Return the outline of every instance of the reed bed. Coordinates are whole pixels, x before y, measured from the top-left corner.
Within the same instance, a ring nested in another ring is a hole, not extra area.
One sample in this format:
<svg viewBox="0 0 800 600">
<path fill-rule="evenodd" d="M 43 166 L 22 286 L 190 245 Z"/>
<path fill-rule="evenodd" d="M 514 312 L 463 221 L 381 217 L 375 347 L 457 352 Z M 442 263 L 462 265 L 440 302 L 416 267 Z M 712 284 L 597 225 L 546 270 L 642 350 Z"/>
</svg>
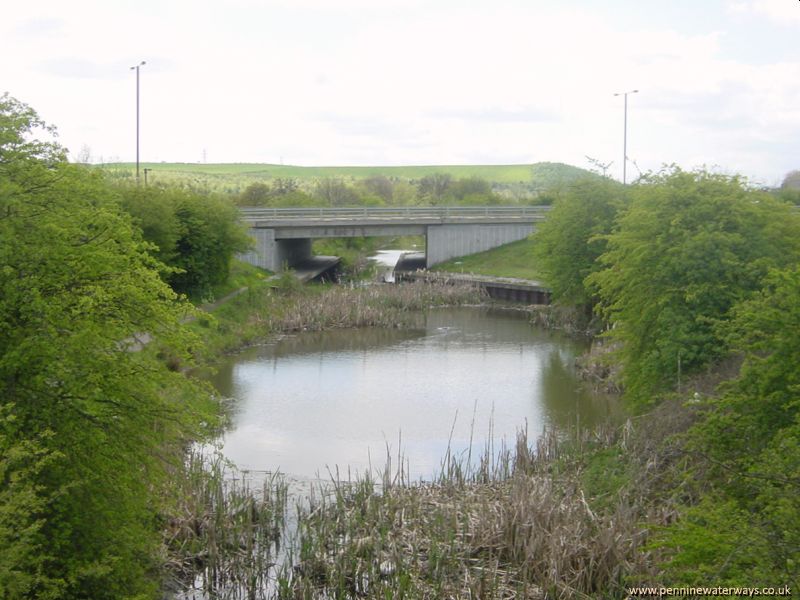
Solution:
<svg viewBox="0 0 800 600">
<path fill-rule="evenodd" d="M 230 466 L 218 453 L 209 454 L 192 449 L 188 455 L 184 471 L 176 482 L 177 498 L 164 530 L 165 569 L 168 577 L 167 588 L 185 590 L 180 598 L 226 598 L 232 600 L 266 598 L 274 580 L 273 568 L 279 563 L 287 508 L 287 486 L 280 474 L 266 475 L 258 488 L 253 486 L 253 479 Z"/>
<path fill-rule="evenodd" d="M 280 477 L 267 478 L 260 490 L 251 486 L 217 457 L 193 456 L 186 474 L 180 514 L 170 520 L 166 538 L 172 579 L 198 591 L 177 596 L 182 599 L 284 600 L 317 599 L 551 599 L 626 598 L 626 586 L 658 579 L 659 558 L 647 544 L 649 529 L 667 524 L 677 516 L 675 502 L 663 493 L 675 487 L 669 478 L 680 470 L 680 449 L 673 437 L 693 420 L 691 412 L 677 402 L 618 428 L 604 427 L 561 434 L 547 432 L 531 445 L 523 432 L 512 448 L 495 448 L 489 442 L 473 461 L 472 453 L 444 456 L 438 476 L 432 481 L 410 481 L 402 455 L 388 457 L 383 473 L 343 479 L 336 473 L 296 501 L 295 514 L 287 521 L 287 486 Z"/>
<path fill-rule="evenodd" d="M 280 531 L 286 532 L 286 486 L 278 479 L 268 480 L 260 491 L 239 480 L 228 481 L 225 463 L 197 463 L 187 470 L 183 506 L 167 527 L 170 571 L 175 580 L 196 582 L 202 598 L 305 599 L 508 599 L 625 598 L 625 586 L 658 580 L 658 557 L 648 545 L 648 531 L 676 519 L 676 500 L 666 496 L 682 469 L 680 444 L 673 439 L 692 421 L 691 411 L 677 401 L 663 404 L 652 414 L 629 421 L 624 427 L 577 430 L 565 435 L 548 432 L 531 444 L 523 433 L 512 448 L 496 449 L 489 443 L 477 457 L 445 455 L 439 475 L 431 482 L 411 482 L 401 456 L 388 458 L 381 477 L 370 473 L 346 482 L 336 474 L 297 505 L 287 545 L 280 549 Z M 419 310 L 438 305 L 476 304 L 485 298 L 476 287 L 418 282 L 398 286 L 334 287 L 313 290 L 279 289 L 248 298 L 257 308 L 254 323 L 262 334 L 367 326 L 414 327 Z"/>
<path fill-rule="evenodd" d="M 411 327 L 418 323 L 418 311 L 437 306 L 453 306 L 482 303 L 487 297 L 481 288 L 472 285 L 454 286 L 441 283 L 413 282 L 400 285 L 371 285 L 363 287 L 332 286 L 317 294 L 291 292 L 290 303 L 281 293 L 272 293 L 266 297 L 265 304 L 256 317 L 258 323 L 268 332 L 317 331 L 334 328 L 371 327 L 398 328 Z"/>
<path fill-rule="evenodd" d="M 222 305 L 211 315 L 202 315 L 194 325 L 206 343 L 196 350 L 195 361 L 201 364 L 213 363 L 221 354 L 238 350 L 248 345 L 262 343 L 271 336 L 304 331 L 319 331 L 337 328 L 371 327 L 405 329 L 424 326 L 424 310 L 433 307 L 483 304 L 488 297 L 482 289 L 471 285 L 454 286 L 443 283 L 414 282 L 397 285 L 376 284 L 363 286 L 333 285 L 302 286 L 292 275 L 278 279 L 275 287 L 264 286 L 250 289 Z"/>
<path fill-rule="evenodd" d="M 631 442 L 631 425 L 621 431 L 605 430 L 576 434 L 566 441 L 549 432 L 530 448 L 526 436 L 521 434 L 514 449 L 494 453 L 487 446 L 476 467 L 461 458 L 448 458 L 435 482 L 410 484 L 401 471 L 378 482 L 367 476 L 348 486 L 334 480 L 331 494 L 322 494 L 300 514 L 293 579 L 283 582 L 281 598 L 448 598 L 515 599 L 625 597 L 625 582 L 652 575 L 651 557 L 645 546 L 648 522 L 658 522 L 666 519 L 633 484 L 617 490 L 612 502 L 596 503 L 586 493 L 583 475 L 587 459 L 599 449 L 619 449 Z"/>
</svg>

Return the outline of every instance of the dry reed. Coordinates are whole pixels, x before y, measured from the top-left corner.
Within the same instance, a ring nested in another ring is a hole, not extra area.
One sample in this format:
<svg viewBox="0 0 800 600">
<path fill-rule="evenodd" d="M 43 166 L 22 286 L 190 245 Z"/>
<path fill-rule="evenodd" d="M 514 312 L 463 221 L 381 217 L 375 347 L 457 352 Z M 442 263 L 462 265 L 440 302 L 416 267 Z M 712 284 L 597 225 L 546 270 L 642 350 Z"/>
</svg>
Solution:
<svg viewBox="0 0 800 600">
<path fill-rule="evenodd" d="M 320 500 L 301 514 L 298 541 L 299 555 L 291 585 L 285 585 L 283 598 L 567 598 L 624 597 L 626 580 L 651 573 L 649 554 L 644 548 L 650 503 L 633 485 L 619 490 L 613 502 L 597 507 L 585 493 L 581 475 L 587 459 L 597 449 L 618 448 L 631 441 L 630 425 L 621 431 L 605 430 L 575 434 L 565 441 L 550 431 L 531 448 L 522 434 L 514 448 L 492 456 L 488 447 L 476 466 L 451 457 L 434 483 L 409 484 L 401 472 L 379 485 L 367 477 L 350 486 L 335 484 L 333 496 L 320 495 Z"/>
<path fill-rule="evenodd" d="M 415 282 L 398 285 L 372 285 L 363 287 L 331 286 L 320 294 L 293 293 L 289 302 L 284 296 L 274 293 L 267 296 L 264 305 L 256 317 L 258 322 L 267 333 L 306 331 L 317 331 L 334 328 L 371 327 L 403 328 L 413 326 L 417 321 L 416 312 L 435 306 L 453 306 L 479 303 L 487 297 L 479 287 L 469 285 L 455 286 L 438 283 Z"/>
<path fill-rule="evenodd" d="M 199 589 L 203 598 L 228 598 L 232 600 L 262 598 L 272 586 L 272 570 L 279 560 L 287 506 L 287 486 L 280 475 L 271 475 L 264 478 L 259 488 L 253 489 L 251 478 L 231 467 L 216 453 L 208 454 L 193 450 L 188 455 L 184 471 L 176 483 L 177 499 L 164 531 L 165 565 L 170 589 Z M 184 592 L 184 597 L 194 597 Z"/>
</svg>

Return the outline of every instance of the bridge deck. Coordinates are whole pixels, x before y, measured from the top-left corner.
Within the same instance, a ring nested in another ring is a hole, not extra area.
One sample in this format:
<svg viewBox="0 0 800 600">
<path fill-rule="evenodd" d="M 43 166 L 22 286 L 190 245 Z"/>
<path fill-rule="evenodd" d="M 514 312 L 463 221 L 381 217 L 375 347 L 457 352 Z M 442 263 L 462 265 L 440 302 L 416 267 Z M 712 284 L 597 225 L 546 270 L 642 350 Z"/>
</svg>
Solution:
<svg viewBox="0 0 800 600">
<path fill-rule="evenodd" d="M 241 219 L 255 227 L 279 227 L 283 226 L 308 227 L 331 225 L 392 225 L 413 224 L 417 225 L 451 223 L 490 223 L 531 222 L 543 220 L 549 207 L 535 206 L 436 207 L 404 207 L 309 208 L 257 208 L 245 207 L 240 209 Z"/>
</svg>

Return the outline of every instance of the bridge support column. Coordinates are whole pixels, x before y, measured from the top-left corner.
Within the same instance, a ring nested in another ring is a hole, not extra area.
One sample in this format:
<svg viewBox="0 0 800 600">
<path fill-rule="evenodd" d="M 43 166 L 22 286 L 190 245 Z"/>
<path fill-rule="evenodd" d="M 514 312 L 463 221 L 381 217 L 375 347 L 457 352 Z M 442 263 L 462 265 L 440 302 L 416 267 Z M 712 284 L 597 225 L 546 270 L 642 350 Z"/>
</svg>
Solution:
<svg viewBox="0 0 800 600">
<path fill-rule="evenodd" d="M 510 224 L 454 224 L 432 225 L 427 226 L 426 243 L 426 268 L 454 258 L 485 251 L 511 242 L 523 239 L 530 235 L 535 229 L 533 224 L 508 223 Z"/>
<path fill-rule="evenodd" d="M 308 238 L 284 239 L 275 239 L 275 230 L 268 228 L 251 228 L 248 233 L 255 241 L 255 246 L 253 250 L 238 257 L 249 264 L 275 272 L 282 270 L 284 266 L 293 267 L 298 263 L 311 257 L 311 246 L 312 240 Z"/>
</svg>

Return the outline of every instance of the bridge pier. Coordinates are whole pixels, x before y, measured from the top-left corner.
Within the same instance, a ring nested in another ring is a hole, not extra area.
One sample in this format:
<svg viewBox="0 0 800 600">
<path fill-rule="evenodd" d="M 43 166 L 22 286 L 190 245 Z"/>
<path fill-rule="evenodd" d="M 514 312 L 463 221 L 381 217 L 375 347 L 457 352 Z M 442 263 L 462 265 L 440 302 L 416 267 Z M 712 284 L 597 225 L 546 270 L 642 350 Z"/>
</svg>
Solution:
<svg viewBox="0 0 800 600">
<path fill-rule="evenodd" d="M 534 231 L 534 225 L 530 223 L 513 224 L 505 223 L 503 224 L 475 224 L 471 225 L 455 224 L 428 225 L 426 236 L 426 267 L 430 267 L 439 263 L 455 258 L 488 250 L 512 242 L 524 239 Z"/>
</svg>

